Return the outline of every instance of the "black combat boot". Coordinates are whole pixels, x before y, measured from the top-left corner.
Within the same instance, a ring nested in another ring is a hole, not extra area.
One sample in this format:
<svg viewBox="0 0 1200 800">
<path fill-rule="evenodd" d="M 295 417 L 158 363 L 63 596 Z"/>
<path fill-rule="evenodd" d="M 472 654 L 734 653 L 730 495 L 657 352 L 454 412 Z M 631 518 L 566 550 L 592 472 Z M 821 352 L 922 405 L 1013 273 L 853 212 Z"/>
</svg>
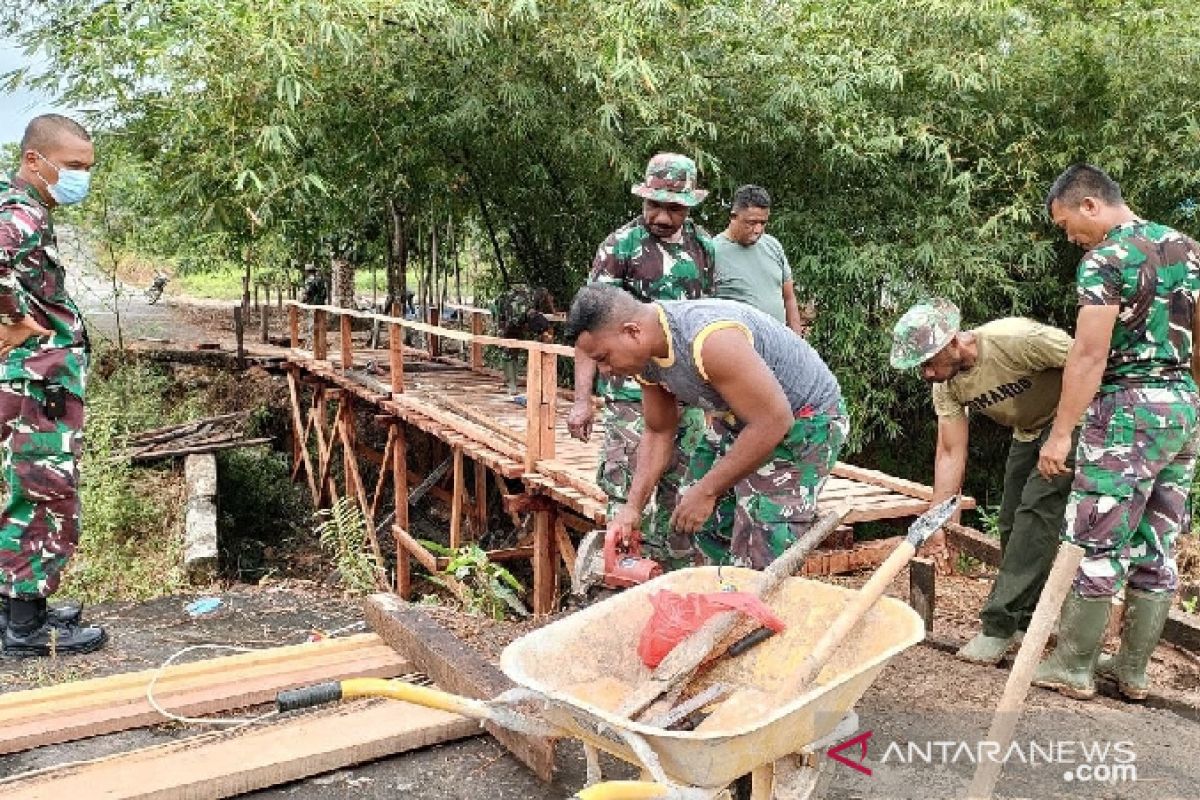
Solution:
<svg viewBox="0 0 1200 800">
<path fill-rule="evenodd" d="M 107 639 L 104 629 L 96 626 L 56 625 L 49 617 L 46 600 L 42 598 L 29 599 L 12 598 L 10 602 L 8 623 L 1 635 L 4 655 L 19 657 L 75 654 L 91 652 L 100 648 Z"/>
<path fill-rule="evenodd" d="M 47 611 L 48 619 L 54 624 L 61 626 L 79 624 L 82 616 L 82 605 L 76 601 L 65 601 L 57 605 L 47 605 Z M 7 627 L 9 613 L 10 597 L 0 596 L 0 631 Z"/>
</svg>

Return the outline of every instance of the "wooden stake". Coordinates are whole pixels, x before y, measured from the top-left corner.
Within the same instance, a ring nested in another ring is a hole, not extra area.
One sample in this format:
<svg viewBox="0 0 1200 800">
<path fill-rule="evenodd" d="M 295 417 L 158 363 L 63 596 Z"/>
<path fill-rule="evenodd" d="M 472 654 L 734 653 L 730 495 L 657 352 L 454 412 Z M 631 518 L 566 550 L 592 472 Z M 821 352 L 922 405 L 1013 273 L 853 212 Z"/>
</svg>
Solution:
<svg viewBox="0 0 1200 800">
<path fill-rule="evenodd" d="M 543 361 L 538 354 L 531 352 L 528 359 L 526 385 L 526 451 L 524 455 L 524 465 L 526 472 L 533 472 L 542 452 L 541 438 L 542 434 L 542 373 Z"/>
<path fill-rule="evenodd" d="M 327 338 L 327 312 L 319 309 L 312 312 L 314 313 L 313 331 L 313 354 L 314 360 L 320 361 L 324 361 L 328 359 Z"/>
<path fill-rule="evenodd" d="M 536 354 L 532 352 L 529 355 L 530 360 L 540 357 L 542 364 L 541 373 L 542 385 L 539 406 L 539 421 L 540 431 L 538 460 L 554 459 L 556 451 L 556 437 L 555 432 L 557 420 L 557 355 L 553 353 Z"/>
<path fill-rule="evenodd" d="M 453 469 L 452 498 L 449 537 L 449 546 L 451 550 L 457 550 L 462 544 L 461 540 L 463 503 L 463 496 L 465 492 L 464 477 L 463 449 L 461 445 L 455 445 L 453 449 Z"/>
<path fill-rule="evenodd" d="M 481 461 L 475 460 L 474 465 L 474 482 L 473 486 L 474 496 L 474 512 L 473 516 L 474 522 L 474 536 L 477 541 L 486 533 L 488 520 L 487 505 L 487 468 Z"/>
<path fill-rule="evenodd" d="M 1019 650 L 986 738 L 986 742 L 997 743 L 993 753 L 1004 754 L 1009 750 L 1024 701 L 1037 666 L 1084 554 L 1083 548 L 1065 542 L 1060 547 Z M 972 800 L 986 800 L 990 798 L 1003 766 L 1003 761 L 995 758 L 981 758 L 966 795 Z"/>
</svg>

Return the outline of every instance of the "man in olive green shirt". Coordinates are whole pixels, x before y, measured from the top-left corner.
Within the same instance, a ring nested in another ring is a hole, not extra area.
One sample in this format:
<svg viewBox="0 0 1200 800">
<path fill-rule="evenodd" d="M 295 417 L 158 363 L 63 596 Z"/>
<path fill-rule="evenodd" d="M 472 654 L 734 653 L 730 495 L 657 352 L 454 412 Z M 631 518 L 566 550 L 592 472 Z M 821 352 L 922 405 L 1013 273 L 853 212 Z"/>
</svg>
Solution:
<svg viewBox="0 0 1200 800">
<path fill-rule="evenodd" d="M 895 326 L 891 364 L 900 369 L 918 368 L 922 378 L 933 385 L 932 400 L 938 419 L 938 438 L 935 462 L 933 503 L 960 493 L 967 460 L 969 415 L 975 411 L 1014 431 L 1006 466 L 998 524 L 1003 558 L 992 591 L 980 614 L 983 631 L 958 651 L 959 658 L 976 663 L 995 664 L 1003 658 L 1016 634 L 1026 628 L 1043 587 L 1058 546 L 1073 473 L 1046 480 L 1037 469 L 1039 452 L 1054 419 L 1062 387 L 1062 369 L 1073 339 L 1059 329 L 1022 318 L 1005 318 L 962 332 L 959 310 L 947 300 L 935 299 L 912 307 Z M 943 533 L 937 533 L 926 549 L 945 571 L 949 568 Z"/>
<path fill-rule="evenodd" d="M 766 190 L 756 185 L 745 185 L 736 190 L 731 208 L 730 221 L 726 229 L 714 238 L 715 254 L 715 296 L 748 304 L 774 317 L 801 335 L 805 335 L 812 320 L 812 312 L 805 314 L 798 308 L 790 266 L 780 241 L 765 232 L 770 213 L 771 199 Z"/>
</svg>

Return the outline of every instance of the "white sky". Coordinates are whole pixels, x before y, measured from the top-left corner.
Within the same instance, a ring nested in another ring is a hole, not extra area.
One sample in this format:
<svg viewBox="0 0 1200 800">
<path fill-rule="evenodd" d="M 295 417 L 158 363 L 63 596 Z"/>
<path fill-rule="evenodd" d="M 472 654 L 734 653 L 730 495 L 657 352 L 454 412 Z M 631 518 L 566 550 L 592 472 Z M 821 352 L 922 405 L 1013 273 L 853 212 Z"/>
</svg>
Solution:
<svg viewBox="0 0 1200 800">
<path fill-rule="evenodd" d="M 29 119 L 38 114 L 54 111 L 61 113 L 69 113 L 70 109 L 55 103 L 54 98 L 24 90 L 12 94 L 0 88 L 0 143 L 15 142 L 19 140 Z M 23 55 L 22 51 L 8 38 L 0 36 L 0 74 L 30 64 L 30 59 Z"/>
</svg>

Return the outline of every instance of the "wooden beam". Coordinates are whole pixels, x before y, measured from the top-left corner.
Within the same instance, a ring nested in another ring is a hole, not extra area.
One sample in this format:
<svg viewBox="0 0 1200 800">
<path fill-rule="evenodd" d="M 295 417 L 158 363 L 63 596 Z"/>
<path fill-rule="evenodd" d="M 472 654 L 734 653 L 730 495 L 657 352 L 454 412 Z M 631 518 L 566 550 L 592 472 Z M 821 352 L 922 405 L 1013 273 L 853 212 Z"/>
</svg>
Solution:
<svg viewBox="0 0 1200 800">
<path fill-rule="evenodd" d="M 552 509 L 534 511 L 534 556 L 533 560 L 534 586 L 533 609 L 535 614 L 549 614 L 555 610 L 557 598 L 557 564 L 554 517 L 557 513 Z"/>
<path fill-rule="evenodd" d="M 277 691 L 352 677 L 394 677 L 410 670 L 409 665 L 373 633 L 298 645 L 273 648 L 167 667 L 157 679 L 154 699 L 166 710 L 185 716 L 213 714 L 272 701 Z M 80 681 L 0 696 L 0 753 L 8 753 L 165 722 L 166 718 L 146 701 L 146 689 L 157 670 L 148 670 Z"/>
<path fill-rule="evenodd" d="M 457 445 L 453 447 L 452 501 L 450 513 L 449 532 L 449 547 L 453 550 L 457 550 L 462 544 L 462 533 L 463 499 L 465 492 L 465 484 L 463 450 L 462 446 Z"/>
<path fill-rule="evenodd" d="M 554 529 L 556 548 L 568 572 L 574 570 L 577 553 L 566 527 L 565 515 L 556 515 Z"/>
<path fill-rule="evenodd" d="M 60 800 L 64 798 L 105 798 L 115 800 L 217 800 L 435 744 L 471 736 L 479 731 L 478 722 L 457 715 L 391 700 L 363 700 L 265 725 L 207 734 L 90 761 L 76 762 L 11 778 L 0 787 L 0 800 Z"/>
<path fill-rule="evenodd" d="M 303 463 L 306 477 L 314 507 L 319 507 L 320 494 L 316 479 L 316 474 L 308 448 L 308 426 L 303 417 L 301 412 L 297 379 L 297 368 L 289 368 L 287 377 L 294 435 L 296 443 L 295 453 L 299 455 L 300 459 L 297 464 Z"/>
<path fill-rule="evenodd" d="M 441 354 L 441 339 L 438 333 L 431 332 L 427 334 L 428 351 L 431 358 L 438 358 Z M 428 310 L 428 322 L 432 328 L 440 333 L 440 308 L 431 306 Z"/>
<path fill-rule="evenodd" d="M 409 529 L 409 498 L 407 464 L 407 446 L 406 423 L 399 421 L 394 425 L 395 435 L 391 467 L 393 482 L 393 496 L 394 518 L 393 531 L 397 528 L 404 530 Z M 408 548 L 396 537 L 396 557 L 397 561 L 396 590 L 400 597 L 406 599 L 411 596 L 411 562 Z"/>
<path fill-rule="evenodd" d="M 944 526 L 950 547 L 991 566 L 999 566 L 1002 557 L 999 540 L 990 538 L 978 530 L 952 522 Z"/>
<path fill-rule="evenodd" d="M 1164 626 L 1163 638 L 1179 647 L 1200 655 L 1200 615 L 1185 612 L 1179 609 L 1172 609 Z"/>
<path fill-rule="evenodd" d="M 364 608 L 369 625 L 417 669 L 430 677 L 445 690 L 476 699 L 491 699 L 514 687 L 514 683 L 479 653 L 459 640 L 418 607 L 403 602 L 391 595 L 377 594 L 368 598 Z M 548 782 L 552 780 L 554 764 L 554 743 L 552 739 L 526 736 L 486 723 L 484 727 L 504 746 L 542 780 Z"/>
<path fill-rule="evenodd" d="M 488 521 L 487 498 L 487 476 L 488 472 L 485 464 L 477 459 L 474 462 L 474 472 L 473 495 L 474 505 L 473 511 L 474 529 L 474 536 L 477 541 L 486 533 Z"/>
<path fill-rule="evenodd" d="M 926 558 L 913 558 L 909 565 L 909 601 L 911 606 L 923 618 L 926 634 L 930 633 L 933 629 L 934 622 L 936 570 L 932 561 Z"/>
</svg>

